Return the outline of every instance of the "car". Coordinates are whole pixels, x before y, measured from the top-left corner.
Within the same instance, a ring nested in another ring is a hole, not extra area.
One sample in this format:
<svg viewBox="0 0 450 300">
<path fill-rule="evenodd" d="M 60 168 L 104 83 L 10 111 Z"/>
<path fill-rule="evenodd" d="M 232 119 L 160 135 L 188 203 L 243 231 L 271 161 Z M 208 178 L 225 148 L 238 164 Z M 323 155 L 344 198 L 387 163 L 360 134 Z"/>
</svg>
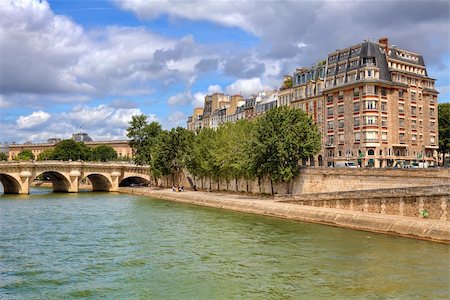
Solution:
<svg viewBox="0 0 450 300">
<path fill-rule="evenodd" d="M 357 168 L 357 166 L 354 162 L 348 161 L 339 161 L 335 163 L 335 167 L 348 168 Z"/>
</svg>

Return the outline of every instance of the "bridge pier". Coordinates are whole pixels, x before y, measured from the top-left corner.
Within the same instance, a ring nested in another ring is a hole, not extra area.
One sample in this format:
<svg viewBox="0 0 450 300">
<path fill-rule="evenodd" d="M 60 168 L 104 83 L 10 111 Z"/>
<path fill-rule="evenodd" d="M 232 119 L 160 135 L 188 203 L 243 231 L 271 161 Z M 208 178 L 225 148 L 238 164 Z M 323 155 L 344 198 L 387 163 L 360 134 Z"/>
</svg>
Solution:
<svg viewBox="0 0 450 300">
<path fill-rule="evenodd" d="M 30 171 L 23 171 L 19 173 L 20 179 L 20 188 L 18 192 L 20 194 L 29 194 L 30 192 L 30 183 L 32 175 Z"/>
<path fill-rule="evenodd" d="M 76 170 L 73 170 L 69 172 L 69 184 L 68 191 L 66 192 L 77 193 L 79 192 L 79 179 L 81 175 L 80 171 Z"/>
<path fill-rule="evenodd" d="M 122 174 L 122 173 L 117 171 L 113 171 L 111 174 L 111 179 L 112 179 L 110 191 L 115 192 L 117 192 L 119 187 L 119 179 Z"/>
</svg>

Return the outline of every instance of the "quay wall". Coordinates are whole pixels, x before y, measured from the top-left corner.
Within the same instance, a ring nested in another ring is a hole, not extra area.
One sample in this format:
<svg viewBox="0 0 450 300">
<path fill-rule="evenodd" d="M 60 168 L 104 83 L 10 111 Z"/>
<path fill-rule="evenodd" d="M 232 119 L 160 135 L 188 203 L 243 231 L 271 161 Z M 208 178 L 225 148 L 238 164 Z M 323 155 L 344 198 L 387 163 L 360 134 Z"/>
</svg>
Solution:
<svg viewBox="0 0 450 300">
<path fill-rule="evenodd" d="M 425 211 L 426 213 L 426 218 L 444 221 L 450 221 L 449 211 L 450 209 L 450 185 L 438 185 L 436 186 L 414 187 L 371 190 L 366 190 L 324 193 L 304 194 L 281 196 L 275 197 L 278 201 L 282 202 L 315 207 L 332 208 L 381 214 L 413 217 L 422 218 Z"/>
<path fill-rule="evenodd" d="M 442 185 L 446 185 L 450 184 L 450 169 L 382 169 L 350 168 L 302 168 L 299 176 L 288 183 L 274 184 L 267 179 L 257 180 L 233 179 L 227 182 L 224 180 L 214 180 L 207 178 L 197 178 L 191 175 L 183 174 L 176 176 L 175 181 L 171 178 L 165 178 L 159 181 L 158 185 L 168 187 L 178 184 L 187 187 L 195 184 L 198 189 L 216 191 L 222 191 L 243 192 L 257 194 L 272 194 L 272 189 L 275 194 L 284 195 L 288 194 L 293 195 L 336 192 L 360 190 L 369 190 L 410 187 Z"/>
</svg>

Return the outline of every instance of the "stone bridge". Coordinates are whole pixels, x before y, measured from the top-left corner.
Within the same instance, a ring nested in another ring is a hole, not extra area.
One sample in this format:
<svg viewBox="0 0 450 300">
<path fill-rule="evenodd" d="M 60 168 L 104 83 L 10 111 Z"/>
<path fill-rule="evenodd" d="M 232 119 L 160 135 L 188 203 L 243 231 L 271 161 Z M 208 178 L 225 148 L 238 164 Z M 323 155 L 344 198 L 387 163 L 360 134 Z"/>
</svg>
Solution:
<svg viewBox="0 0 450 300">
<path fill-rule="evenodd" d="M 117 191 L 119 186 L 128 186 L 133 184 L 148 183 L 150 179 L 148 166 L 139 166 L 128 163 L 107 163 L 72 161 L 68 162 L 64 161 L 45 161 L 33 162 L 0 162 L 0 181 L 3 185 L 5 194 L 29 194 L 30 190 L 30 183 L 39 177 L 43 177 L 50 180 L 53 184 L 53 188 L 55 192 L 78 192 L 80 182 L 88 178 L 91 183 L 94 191 Z"/>
</svg>

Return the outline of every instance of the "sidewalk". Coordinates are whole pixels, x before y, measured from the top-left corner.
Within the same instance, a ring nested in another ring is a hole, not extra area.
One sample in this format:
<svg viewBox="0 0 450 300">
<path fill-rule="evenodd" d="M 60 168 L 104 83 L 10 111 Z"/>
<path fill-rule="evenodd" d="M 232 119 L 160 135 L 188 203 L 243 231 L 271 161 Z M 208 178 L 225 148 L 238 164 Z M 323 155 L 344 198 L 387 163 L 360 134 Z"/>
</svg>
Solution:
<svg viewBox="0 0 450 300">
<path fill-rule="evenodd" d="M 156 189 L 147 187 L 137 188 L 130 188 L 119 188 L 119 192 L 147 196 L 152 198 L 169 200 L 186 203 L 237 211 L 309 222 L 373 232 L 390 234 L 413 238 L 445 243 L 450 244 L 450 222 L 446 221 L 434 220 L 400 216 L 354 211 L 339 209 L 305 206 L 294 204 L 277 202 L 271 197 L 259 197 L 251 195 L 220 193 L 197 191 L 174 192 L 170 189 Z"/>
</svg>

